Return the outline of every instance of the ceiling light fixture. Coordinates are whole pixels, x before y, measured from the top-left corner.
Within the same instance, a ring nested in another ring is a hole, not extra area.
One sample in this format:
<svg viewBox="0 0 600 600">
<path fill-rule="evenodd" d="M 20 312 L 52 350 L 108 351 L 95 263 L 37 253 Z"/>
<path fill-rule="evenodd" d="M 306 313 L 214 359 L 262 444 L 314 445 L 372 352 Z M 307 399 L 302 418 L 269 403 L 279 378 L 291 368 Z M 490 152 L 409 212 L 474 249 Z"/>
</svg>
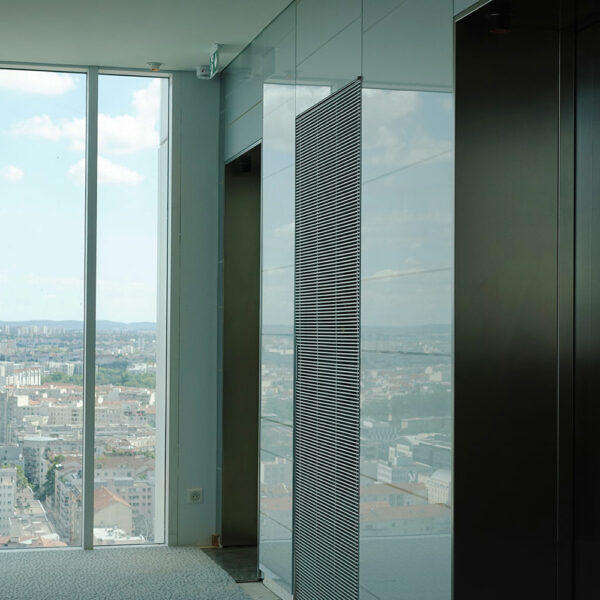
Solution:
<svg viewBox="0 0 600 600">
<path fill-rule="evenodd" d="M 148 62 L 147 64 L 149 67 L 151 71 L 156 72 L 160 71 L 160 67 L 161 67 L 163 63 L 159 62 Z"/>
</svg>

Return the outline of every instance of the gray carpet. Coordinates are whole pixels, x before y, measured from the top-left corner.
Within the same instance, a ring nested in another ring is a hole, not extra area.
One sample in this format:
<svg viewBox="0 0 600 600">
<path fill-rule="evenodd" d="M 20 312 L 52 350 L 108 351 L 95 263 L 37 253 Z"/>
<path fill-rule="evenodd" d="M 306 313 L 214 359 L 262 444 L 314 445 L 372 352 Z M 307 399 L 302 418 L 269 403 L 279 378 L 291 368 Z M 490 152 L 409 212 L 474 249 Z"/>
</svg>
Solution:
<svg viewBox="0 0 600 600">
<path fill-rule="evenodd" d="M 250 599 L 227 573 L 198 548 L 157 547 L 153 548 L 109 548 L 90 551 L 53 549 L 36 551 L 32 550 L 0 551 L 0 599 L 5 600 L 245 600 Z"/>
</svg>

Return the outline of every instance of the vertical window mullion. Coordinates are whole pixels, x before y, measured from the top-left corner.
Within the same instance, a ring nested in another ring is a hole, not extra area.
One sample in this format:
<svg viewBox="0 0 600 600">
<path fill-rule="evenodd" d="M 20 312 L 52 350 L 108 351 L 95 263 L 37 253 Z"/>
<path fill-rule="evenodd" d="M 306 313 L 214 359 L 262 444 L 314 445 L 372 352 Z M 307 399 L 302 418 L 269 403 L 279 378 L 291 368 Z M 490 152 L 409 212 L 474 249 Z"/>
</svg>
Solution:
<svg viewBox="0 0 600 600">
<path fill-rule="evenodd" d="M 97 161 L 98 139 L 98 67 L 90 67 L 87 76 L 86 147 L 86 168 L 85 269 L 84 357 L 83 466 L 83 513 L 82 542 L 84 550 L 93 548 L 94 494 L 94 459 L 95 403 L 96 304 L 97 212 Z"/>
</svg>

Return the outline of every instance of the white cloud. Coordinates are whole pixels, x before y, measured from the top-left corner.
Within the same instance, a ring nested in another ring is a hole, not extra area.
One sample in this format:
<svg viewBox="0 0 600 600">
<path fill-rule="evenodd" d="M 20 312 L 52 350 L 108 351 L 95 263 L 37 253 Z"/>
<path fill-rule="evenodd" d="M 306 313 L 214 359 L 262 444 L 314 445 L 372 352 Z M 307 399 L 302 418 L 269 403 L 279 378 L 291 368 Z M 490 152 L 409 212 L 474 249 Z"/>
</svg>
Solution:
<svg viewBox="0 0 600 600">
<path fill-rule="evenodd" d="M 15 182 L 19 181 L 23 178 L 24 174 L 23 170 L 13 165 L 9 165 L 0 170 L 0 174 L 3 179 L 8 182 Z"/>
<path fill-rule="evenodd" d="M 11 133 L 18 135 L 23 135 L 45 139 L 53 141 L 59 141 L 63 136 L 63 132 L 61 126 L 54 123 L 49 115 L 39 115 L 13 124 L 11 128 Z"/>
<path fill-rule="evenodd" d="M 452 113 L 454 109 L 454 99 L 452 94 L 448 93 L 447 95 L 440 98 L 439 102 L 443 109 L 447 111 L 448 113 Z"/>
<path fill-rule="evenodd" d="M 401 271 L 387 268 L 376 271 L 373 275 L 363 277 L 363 281 L 368 281 L 394 279 L 417 275 L 425 275 L 434 273 L 447 272 L 453 269 L 450 267 L 433 267 L 421 269 L 405 270 Z"/>
<path fill-rule="evenodd" d="M 295 222 L 291 222 L 286 224 L 281 225 L 275 228 L 274 232 L 277 237 L 285 239 L 293 239 L 295 231 Z"/>
<path fill-rule="evenodd" d="M 99 151 L 106 154 L 121 155 L 131 154 L 146 149 L 157 148 L 159 144 L 159 134 L 157 129 L 160 107 L 160 82 L 153 79 L 146 88 L 134 92 L 132 100 L 134 113 L 114 116 L 101 113 L 98 116 L 98 137 Z M 64 139 L 69 141 L 71 150 L 85 151 L 85 119 L 77 118 L 54 121 L 47 115 L 39 115 L 13 124 L 10 131 L 16 135 L 22 135 L 55 141 Z"/>
<path fill-rule="evenodd" d="M 0 71 L 0 88 L 18 92 L 48 95 L 58 95 L 63 94 L 74 88 L 74 81 L 72 75 L 40 71 L 33 71 L 4 69 Z"/>
<path fill-rule="evenodd" d="M 160 83 L 159 79 L 153 79 L 147 87 L 134 92 L 132 101 L 133 107 L 133 114 L 113 116 L 103 114 L 99 114 L 99 150 L 105 153 L 119 155 L 131 154 L 144 149 L 158 148 L 159 142 L 158 121 L 160 114 Z"/>
<path fill-rule="evenodd" d="M 363 144 L 365 155 L 364 163 L 365 167 L 364 176 L 366 182 L 373 176 L 382 176 L 382 169 L 396 169 L 418 164 L 423 161 L 444 160 L 450 158 L 454 143 L 448 138 L 438 138 L 431 135 L 430 130 L 434 129 L 427 121 L 428 113 L 423 110 L 422 92 L 373 89 L 364 89 L 363 119 L 366 125 L 364 131 Z"/>
<path fill-rule="evenodd" d="M 265 84 L 263 96 L 264 124 L 264 150 L 266 154 L 272 153 L 294 155 L 294 112 L 302 112 L 329 95 L 332 91 L 329 86 L 294 86 L 278 84 Z"/>
<path fill-rule="evenodd" d="M 291 85 L 275 84 L 265 83 L 263 87 L 263 108 L 265 115 L 287 103 L 291 103 L 295 101 L 296 94 L 296 90 L 295 86 Z M 298 93 L 301 93 L 302 88 L 298 87 Z"/>
<path fill-rule="evenodd" d="M 384 127 L 377 129 L 378 137 L 378 145 L 373 144 L 369 150 L 366 161 L 372 165 L 391 168 L 399 168 L 418 164 L 421 162 L 441 159 L 446 160 L 451 158 L 453 144 L 451 140 L 433 139 L 424 130 L 412 134 L 405 131 L 394 131 Z"/>
<path fill-rule="evenodd" d="M 376 121 L 380 124 L 387 124 L 396 119 L 405 117 L 413 113 L 419 108 L 421 92 L 364 88 L 363 93 L 364 101 L 365 119 L 370 123 Z"/>
<path fill-rule="evenodd" d="M 303 85 L 299 86 L 296 86 L 296 110 L 298 114 L 308 109 L 321 100 L 329 96 L 332 91 L 329 86 L 320 86 Z"/>
<path fill-rule="evenodd" d="M 130 154 L 146 149 L 157 148 L 159 143 L 159 135 L 155 128 L 156 123 L 145 119 L 137 115 L 122 115 L 114 117 L 103 114 L 99 114 L 98 128 L 99 132 L 99 149 L 109 154 L 123 155 Z"/>
<path fill-rule="evenodd" d="M 143 180 L 143 176 L 137 172 L 130 169 L 122 165 L 117 164 L 103 157 L 98 156 L 98 180 L 99 184 L 118 184 L 139 185 Z M 82 159 L 74 165 L 68 171 L 70 177 L 76 182 L 82 184 L 85 182 L 85 160 Z"/>
<path fill-rule="evenodd" d="M 126 285 L 128 290 L 133 291 L 143 291 L 151 294 L 155 292 L 155 285 L 147 282 L 137 281 L 129 281 L 125 282 L 121 280 L 111 280 L 97 279 L 97 287 L 107 292 L 113 292 L 118 294 L 123 291 L 124 286 Z"/>
<path fill-rule="evenodd" d="M 72 288 L 81 289 L 83 286 L 83 279 L 75 277 L 50 277 L 34 273 L 27 273 L 24 278 L 27 283 L 37 286 L 50 287 L 59 289 Z"/>
<path fill-rule="evenodd" d="M 151 121 L 156 121 L 160 110 L 160 96 L 161 82 L 157 79 L 152 79 L 148 87 L 138 90 L 133 93 L 133 103 L 135 112 L 140 118 Z"/>
</svg>

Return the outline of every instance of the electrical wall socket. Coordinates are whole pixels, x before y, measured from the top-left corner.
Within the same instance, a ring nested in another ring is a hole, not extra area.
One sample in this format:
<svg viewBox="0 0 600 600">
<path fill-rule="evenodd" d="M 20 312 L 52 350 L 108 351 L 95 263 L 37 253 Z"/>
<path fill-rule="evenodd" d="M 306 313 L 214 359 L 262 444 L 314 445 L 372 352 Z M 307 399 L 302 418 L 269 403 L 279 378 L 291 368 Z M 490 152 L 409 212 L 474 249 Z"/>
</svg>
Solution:
<svg viewBox="0 0 600 600">
<path fill-rule="evenodd" d="M 187 488 L 187 502 L 191 504 L 199 504 L 203 503 L 203 492 L 202 488 Z"/>
</svg>

